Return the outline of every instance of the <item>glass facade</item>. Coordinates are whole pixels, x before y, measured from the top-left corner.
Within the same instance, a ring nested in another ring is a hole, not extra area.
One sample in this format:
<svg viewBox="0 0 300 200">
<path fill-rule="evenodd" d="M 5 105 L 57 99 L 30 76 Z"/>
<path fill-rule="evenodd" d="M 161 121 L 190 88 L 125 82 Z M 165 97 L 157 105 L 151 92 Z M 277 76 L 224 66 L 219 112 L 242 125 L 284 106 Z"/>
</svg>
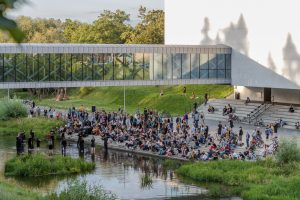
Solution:
<svg viewBox="0 0 300 200">
<path fill-rule="evenodd" d="M 0 54 L 0 82 L 24 82 L 47 81 L 69 81 L 114 80 L 165 80 L 188 79 L 231 79 L 231 55 L 227 54 L 191 53 L 137 53 L 108 53 L 86 54 L 68 54 L 64 53 L 40 54 L 4 54 Z"/>
</svg>

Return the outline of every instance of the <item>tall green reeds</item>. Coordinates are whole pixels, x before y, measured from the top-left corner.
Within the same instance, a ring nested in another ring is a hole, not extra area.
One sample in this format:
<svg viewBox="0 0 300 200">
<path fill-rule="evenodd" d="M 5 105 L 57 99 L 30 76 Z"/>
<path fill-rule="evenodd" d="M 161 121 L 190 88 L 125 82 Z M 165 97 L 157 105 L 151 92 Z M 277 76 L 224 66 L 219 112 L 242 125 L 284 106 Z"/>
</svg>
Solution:
<svg viewBox="0 0 300 200">
<path fill-rule="evenodd" d="M 13 99 L 4 98 L 0 100 L 0 120 L 7 120 L 13 118 L 27 117 L 27 109 L 23 103 L 19 100 L 15 98 Z"/>
<path fill-rule="evenodd" d="M 18 156 L 11 159 L 6 162 L 5 167 L 5 176 L 24 176 L 22 177 L 30 176 L 38 176 L 59 175 L 72 174 L 89 171 L 95 168 L 95 163 L 85 161 L 81 159 L 75 159 L 70 157 L 54 156 L 49 156 L 42 154 L 34 154 L 32 155 L 28 155 Z"/>
</svg>

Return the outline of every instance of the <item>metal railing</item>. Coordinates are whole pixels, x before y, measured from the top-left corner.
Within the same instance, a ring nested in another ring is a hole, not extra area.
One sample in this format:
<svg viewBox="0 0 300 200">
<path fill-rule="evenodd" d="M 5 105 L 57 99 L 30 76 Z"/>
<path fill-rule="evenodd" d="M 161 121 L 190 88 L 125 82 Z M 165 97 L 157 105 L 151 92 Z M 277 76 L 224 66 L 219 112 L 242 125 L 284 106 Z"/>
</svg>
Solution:
<svg viewBox="0 0 300 200">
<path fill-rule="evenodd" d="M 263 103 L 257 107 L 247 115 L 248 117 L 248 123 L 250 124 L 255 121 L 257 121 L 258 117 L 260 116 L 273 105 L 268 103 L 267 103 Z"/>
</svg>

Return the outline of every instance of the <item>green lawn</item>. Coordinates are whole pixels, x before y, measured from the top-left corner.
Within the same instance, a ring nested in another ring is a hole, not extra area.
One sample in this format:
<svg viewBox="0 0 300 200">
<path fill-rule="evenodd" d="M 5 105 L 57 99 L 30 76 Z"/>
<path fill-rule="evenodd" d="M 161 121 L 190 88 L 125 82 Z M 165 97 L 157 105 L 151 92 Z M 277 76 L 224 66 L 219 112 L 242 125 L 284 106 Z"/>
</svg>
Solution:
<svg viewBox="0 0 300 200">
<path fill-rule="evenodd" d="M 22 130 L 24 130 L 28 137 L 28 135 L 30 130 L 31 130 L 32 128 L 35 133 L 35 135 L 41 139 L 42 139 L 46 136 L 45 135 L 49 133 L 51 129 L 58 127 L 63 124 L 63 122 L 59 120 L 55 119 L 51 119 L 45 118 L 39 117 L 41 118 L 29 118 L 11 119 L 6 121 L 2 120 L 0 120 L 0 136 L 8 136 L 15 135 L 15 136 Z"/>
<path fill-rule="evenodd" d="M 163 112 L 167 112 L 173 115 L 182 114 L 191 110 L 194 102 L 202 103 L 204 98 L 204 94 L 208 93 L 210 98 L 223 98 L 229 95 L 233 92 L 232 86 L 222 85 L 187 85 L 187 96 L 182 96 L 183 86 L 136 86 L 126 87 L 126 111 L 130 113 L 134 112 L 139 108 L 141 111 L 145 107 L 154 109 Z M 73 106 L 78 107 L 83 104 L 86 108 L 91 109 L 91 105 L 95 105 L 99 108 L 104 108 L 109 111 L 117 110 L 121 106 L 123 109 L 124 91 L 124 87 L 102 87 L 100 88 L 92 88 L 88 91 L 81 91 L 78 89 L 73 89 L 69 90 L 70 100 L 66 101 L 56 102 L 54 96 L 50 98 L 45 98 L 41 100 L 37 100 L 37 104 L 47 106 L 66 109 L 73 105 Z M 191 99 L 192 94 L 193 90 L 198 98 L 195 100 Z M 162 89 L 164 93 L 163 97 L 159 95 Z M 20 94 L 24 97 L 24 93 Z M 18 93 L 14 93 L 18 96 Z"/>
</svg>

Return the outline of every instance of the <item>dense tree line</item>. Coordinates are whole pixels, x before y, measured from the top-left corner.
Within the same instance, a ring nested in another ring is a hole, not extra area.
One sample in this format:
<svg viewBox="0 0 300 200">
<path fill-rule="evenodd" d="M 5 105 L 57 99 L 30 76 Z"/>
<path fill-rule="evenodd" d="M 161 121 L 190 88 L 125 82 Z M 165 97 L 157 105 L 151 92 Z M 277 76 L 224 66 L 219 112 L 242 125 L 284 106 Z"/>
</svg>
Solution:
<svg viewBox="0 0 300 200">
<path fill-rule="evenodd" d="M 120 10 L 112 11 L 106 10 L 100 14 L 98 18 L 92 23 L 86 23 L 69 19 L 62 21 L 58 19 L 51 19 L 33 18 L 25 16 L 21 16 L 16 19 L 17 24 L 25 35 L 25 37 L 22 42 L 27 43 L 73 43 L 116 44 L 130 43 L 143 44 L 164 44 L 164 12 L 161 10 L 148 10 L 144 7 L 140 7 L 139 12 L 139 23 L 135 26 L 130 25 L 130 15 L 124 11 Z M 6 33 L 2 31 L 0 34 L 0 42 L 2 43 L 15 41 Z"/>
</svg>

